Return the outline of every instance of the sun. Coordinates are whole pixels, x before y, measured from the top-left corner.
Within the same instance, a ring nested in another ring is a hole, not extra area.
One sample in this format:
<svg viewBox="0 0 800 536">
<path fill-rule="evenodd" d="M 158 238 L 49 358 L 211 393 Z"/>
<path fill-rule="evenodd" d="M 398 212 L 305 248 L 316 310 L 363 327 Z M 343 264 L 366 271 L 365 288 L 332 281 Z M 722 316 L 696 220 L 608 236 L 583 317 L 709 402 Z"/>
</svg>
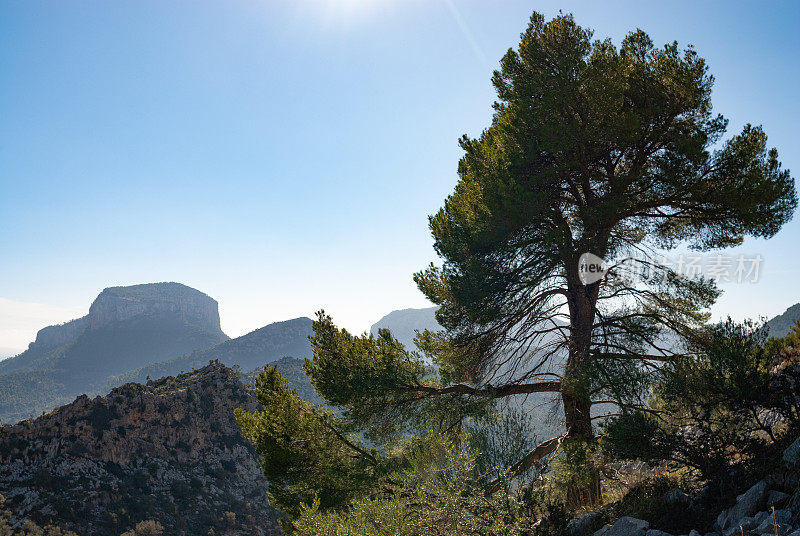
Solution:
<svg viewBox="0 0 800 536">
<path fill-rule="evenodd" d="M 317 14 L 327 20 L 350 20 L 366 18 L 386 11 L 394 7 L 395 0 L 296 0 L 297 4 L 305 4 L 304 8 L 309 8 L 317 12 Z"/>
</svg>

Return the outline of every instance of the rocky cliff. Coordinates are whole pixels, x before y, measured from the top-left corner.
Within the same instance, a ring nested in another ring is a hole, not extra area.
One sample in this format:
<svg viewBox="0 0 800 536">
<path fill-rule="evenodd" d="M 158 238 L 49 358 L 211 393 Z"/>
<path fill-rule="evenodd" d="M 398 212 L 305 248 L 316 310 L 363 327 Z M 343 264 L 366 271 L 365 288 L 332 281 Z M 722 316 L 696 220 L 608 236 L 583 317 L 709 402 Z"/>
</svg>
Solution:
<svg viewBox="0 0 800 536">
<path fill-rule="evenodd" d="M 204 330 L 221 333 L 217 301 L 200 291 L 179 283 L 170 282 L 137 285 L 125 287 L 112 287 L 104 289 L 93 302 L 89 311 L 88 320 L 90 329 L 97 329 L 113 322 L 121 322 L 136 316 L 149 315 L 155 316 L 166 315 L 177 317 Z"/>
<path fill-rule="evenodd" d="M 44 352 L 73 341 L 89 326 L 89 315 L 59 325 L 49 326 L 38 331 L 35 341 L 29 345 L 29 349 Z"/>
<path fill-rule="evenodd" d="M 41 525 L 51 521 L 85 536 L 119 534 L 145 519 L 155 519 L 165 527 L 165 534 L 194 535 L 204 534 L 255 535 L 278 534 L 277 511 L 268 505 L 265 482 L 252 446 L 241 436 L 233 414 L 235 407 L 251 410 L 257 405 L 251 389 L 240 382 L 234 371 L 216 362 L 194 372 L 145 384 L 127 384 L 113 390 L 108 396 L 91 399 L 85 396 L 40 418 L 0 428 L 0 491 L 13 511 L 13 523 L 29 517 Z"/>
<path fill-rule="evenodd" d="M 170 316 L 175 317 L 204 330 L 224 335 L 221 330 L 217 301 L 200 291 L 179 283 L 170 282 L 145 284 L 123 287 L 110 287 L 103 290 L 91 304 L 88 315 L 60 325 L 45 327 L 38 332 L 35 341 L 28 347 L 40 352 L 49 350 L 74 341 L 87 329 L 98 329 L 115 322 L 121 322 L 139 316 Z"/>
</svg>

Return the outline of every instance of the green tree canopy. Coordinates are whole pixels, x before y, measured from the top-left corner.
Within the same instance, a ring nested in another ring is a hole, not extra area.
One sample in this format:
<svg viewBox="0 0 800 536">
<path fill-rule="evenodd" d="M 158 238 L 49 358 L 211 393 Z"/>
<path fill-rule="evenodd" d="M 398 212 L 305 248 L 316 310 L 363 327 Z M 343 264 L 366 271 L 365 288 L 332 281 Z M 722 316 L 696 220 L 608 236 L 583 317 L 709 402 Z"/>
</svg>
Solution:
<svg viewBox="0 0 800 536">
<path fill-rule="evenodd" d="M 681 52 L 675 42 L 658 49 L 641 29 L 628 34 L 618 49 L 610 40 L 592 40 L 592 32 L 577 25 L 570 14 L 547 20 L 535 12 L 517 50 L 509 50 L 492 78 L 498 98 L 492 123 L 477 139 L 463 138 L 458 185 L 429 223 L 442 263 L 415 275 L 419 288 L 440 308 L 436 318 L 447 328 L 454 349 L 448 363 L 461 380 L 480 385 L 495 382 L 499 393 L 510 384 L 534 386 L 555 381 L 563 403 L 568 439 L 593 440 L 591 404 L 606 399 L 624 407 L 639 403 L 647 369 L 675 355 L 670 335 L 687 336 L 703 322 L 707 308 L 719 294 L 711 280 L 685 277 L 660 261 L 658 252 L 684 244 L 699 251 L 736 245 L 746 236 L 771 237 L 791 218 L 797 202 L 793 178 L 781 166 L 762 129 L 750 125 L 723 142 L 728 120 L 712 113 L 711 96 L 713 81 L 705 62 L 691 47 Z M 613 267 L 600 280 L 585 282 L 578 262 L 584 253 L 596 254 Z M 652 280 L 631 282 L 622 268 L 635 262 L 661 274 Z"/>
</svg>

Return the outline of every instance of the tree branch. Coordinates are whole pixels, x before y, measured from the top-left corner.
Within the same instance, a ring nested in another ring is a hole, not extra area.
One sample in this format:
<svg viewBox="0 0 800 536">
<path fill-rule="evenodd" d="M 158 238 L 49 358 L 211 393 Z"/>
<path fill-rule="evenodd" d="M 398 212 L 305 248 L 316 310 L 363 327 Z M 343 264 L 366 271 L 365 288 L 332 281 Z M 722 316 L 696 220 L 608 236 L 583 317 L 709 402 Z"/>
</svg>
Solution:
<svg viewBox="0 0 800 536">
<path fill-rule="evenodd" d="M 555 451 L 562 443 L 566 435 L 562 435 L 548 440 L 540 444 L 508 469 L 512 479 L 528 469 L 541 459 Z M 499 490 L 502 483 L 502 478 L 498 477 L 488 484 L 486 489 L 487 493 L 492 494 Z"/>
</svg>

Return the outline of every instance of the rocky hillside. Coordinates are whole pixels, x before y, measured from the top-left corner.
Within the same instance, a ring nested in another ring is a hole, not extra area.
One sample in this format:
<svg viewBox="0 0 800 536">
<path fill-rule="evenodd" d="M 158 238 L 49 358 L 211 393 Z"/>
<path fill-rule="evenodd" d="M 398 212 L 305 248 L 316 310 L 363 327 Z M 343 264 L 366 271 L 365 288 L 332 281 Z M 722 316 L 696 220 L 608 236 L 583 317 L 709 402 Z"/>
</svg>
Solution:
<svg viewBox="0 0 800 536">
<path fill-rule="evenodd" d="M 99 393 L 112 377 L 133 369 L 197 350 L 212 347 L 229 338 L 220 330 L 217 302 L 202 292 L 177 283 L 158 283 L 105 289 L 92 304 L 88 315 L 62 325 L 46 327 L 40 331 L 28 350 L 17 356 L 0 362 L 0 420 L 13 422 L 51 409 L 70 400 L 80 393 Z"/>
<path fill-rule="evenodd" d="M 278 534 L 277 511 L 269 506 L 265 493 L 266 485 L 251 445 L 241 436 L 232 412 L 238 407 L 252 410 L 257 404 L 250 388 L 240 382 L 236 373 L 218 362 L 193 372 L 141 385 L 127 384 L 113 390 L 108 396 L 91 399 L 85 396 L 40 418 L 0 428 L 0 491 L 13 513 L 14 524 L 27 517 L 42 525 L 52 522 L 86 536 L 119 534 L 145 519 L 157 520 L 165 527 L 165 535 L 193 535 L 217 534 L 240 535 Z"/>
</svg>

